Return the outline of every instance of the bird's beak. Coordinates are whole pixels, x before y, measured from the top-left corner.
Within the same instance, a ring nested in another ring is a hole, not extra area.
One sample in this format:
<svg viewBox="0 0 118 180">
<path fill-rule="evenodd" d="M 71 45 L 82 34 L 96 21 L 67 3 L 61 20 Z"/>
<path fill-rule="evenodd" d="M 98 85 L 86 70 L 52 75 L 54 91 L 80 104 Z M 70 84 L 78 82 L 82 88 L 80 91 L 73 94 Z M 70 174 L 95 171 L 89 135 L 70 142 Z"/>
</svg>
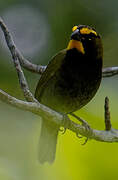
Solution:
<svg viewBox="0 0 118 180">
<path fill-rule="evenodd" d="M 71 39 L 80 41 L 80 33 L 78 29 L 76 29 L 73 33 L 72 31 L 71 38 Z"/>
</svg>

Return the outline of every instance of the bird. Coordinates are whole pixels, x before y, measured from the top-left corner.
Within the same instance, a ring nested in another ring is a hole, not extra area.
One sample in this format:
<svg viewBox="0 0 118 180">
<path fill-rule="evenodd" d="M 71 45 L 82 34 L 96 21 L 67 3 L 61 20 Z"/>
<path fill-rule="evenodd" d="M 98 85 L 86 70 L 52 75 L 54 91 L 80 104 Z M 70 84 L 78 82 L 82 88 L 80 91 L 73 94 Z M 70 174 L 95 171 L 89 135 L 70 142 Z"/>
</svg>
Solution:
<svg viewBox="0 0 118 180">
<path fill-rule="evenodd" d="M 85 25 L 78 25 L 73 27 L 69 42 L 66 48 L 57 53 L 49 62 L 45 70 L 41 76 L 37 85 L 35 93 L 35 97 L 39 102 L 60 113 L 68 115 L 68 114 L 76 111 L 80 109 L 88 103 L 95 95 L 100 86 L 102 75 L 103 53 L 103 49 L 102 42 L 100 34 L 96 32 L 96 31 L 93 27 Z M 53 163 L 55 159 L 56 148 L 58 133 L 60 128 L 59 125 L 48 120 L 48 117 L 42 120 L 40 137 L 39 146 L 39 161 L 42 165 L 44 162 Z"/>
</svg>

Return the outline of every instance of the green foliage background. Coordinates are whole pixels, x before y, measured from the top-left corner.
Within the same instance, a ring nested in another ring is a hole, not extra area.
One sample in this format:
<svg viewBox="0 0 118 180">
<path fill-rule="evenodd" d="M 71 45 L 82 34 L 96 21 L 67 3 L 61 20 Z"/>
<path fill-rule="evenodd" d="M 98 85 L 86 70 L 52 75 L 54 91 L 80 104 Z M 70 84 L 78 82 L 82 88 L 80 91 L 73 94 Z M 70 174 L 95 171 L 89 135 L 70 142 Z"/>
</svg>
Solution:
<svg viewBox="0 0 118 180">
<path fill-rule="evenodd" d="M 118 169 L 117 165 L 118 161 L 118 144 L 116 143 L 111 144 L 107 143 L 98 142 L 91 140 L 84 146 L 81 145 L 85 139 L 78 139 L 75 134 L 67 130 L 66 134 L 63 135 L 59 134 L 57 148 L 56 159 L 53 165 L 46 164 L 41 166 L 38 161 L 38 150 L 40 130 L 40 118 L 28 112 L 21 111 L 7 105 L 0 101 L 0 179 L 5 180 L 54 180 L 66 179 L 71 180 L 96 180 L 103 179 L 105 180 L 118 179 Z M 6 15 L 9 10 L 12 15 L 14 8 L 30 7 L 35 11 L 41 13 L 44 18 L 47 29 L 46 33 L 47 37 L 46 42 L 41 51 L 39 46 L 39 52 L 42 52 L 31 56 L 27 52 L 25 56 L 35 61 L 35 63 L 45 65 L 54 54 L 67 46 L 72 26 L 80 24 L 87 24 L 97 28 L 97 30 L 102 36 L 104 47 L 104 67 L 118 65 L 118 15 L 117 13 L 118 1 L 106 0 L 99 1 L 87 0 L 61 0 L 57 1 L 53 0 L 16 0 L 5 0 L 7 1 L 0 0 L 0 8 L 1 14 L 7 24 L 12 24 L 15 28 L 11 27 L 14 37 L 16 36 L 18 29 L 25 41 L 25 39 L 23 26 L 28 33 L 32 28 L 24 24 L 19 27 L 15 26 L 16 21 L 18 24 L 21 16 L 20 11 L 18 11 L 14 21 Z M 118 128 L 117 114 L 118 115 L 117 109 L 118 103 L 117 101 L 118 97 L 118 76 L 102 80 L 101 86 L 97 94 L 91 102 L 77 113 L 81 117 L 85 118 L 93 128 L 104 129 L 104 112 L 103 108 L 105 95 L 110 97 L 111 114 L 113 127 Z M 23 96 L 18 83 L 17 76 L 10 58 L 11 58 L 3 44 L 3 40 L 1 38 L 0 51 L 0 88 L 6 91 L 10 94 L 18 98 L 23 99 Z M 25 71 L 26 76 L 30 85 L 31 90 L 34 93 L 39 76 Z M 31 33 L 32 37 L 39 31 L 36 25 L 34 29 Z M 24 19 L 27 14 L 24 10 Z M 2 32 L 0 32 L 0 37 L 2 37 Z M 29 23 L 31 16 L 28 17 Z M 40 32 L 39 37 L 38 41 L 40 41 Z M 40 25 L 40 17 L 38 23 Z M 44 43 L 42 39 L 40 43 Z M 33 47 L 32 42 L 30 46 Z M 26 52 L 21 49 L 25 53 Z"/>
</svg>

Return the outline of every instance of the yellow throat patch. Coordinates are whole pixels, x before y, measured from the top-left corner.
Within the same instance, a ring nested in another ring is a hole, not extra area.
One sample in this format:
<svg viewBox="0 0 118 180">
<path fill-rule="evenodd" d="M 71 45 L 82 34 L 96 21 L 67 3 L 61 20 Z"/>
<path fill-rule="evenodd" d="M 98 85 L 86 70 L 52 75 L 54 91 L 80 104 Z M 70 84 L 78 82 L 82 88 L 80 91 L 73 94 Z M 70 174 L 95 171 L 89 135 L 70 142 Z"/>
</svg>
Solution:
<svg viewBox="0 0 118 180">
<path fill-rule="evenodd" d="M 67 50 L 75 48 L 80 52 L 83 54 L 85 54 L 84 48 L 82 42 L 77 40 L 72 40 L 74 39 L 70 40 L 68 46 L 67 45 Z M 88 34 L 89 35 L 91 33 L 95 35 L 96 37 L 97 35 L 96 31 L 94 31 L 94 30 L 87 27 L 82 27 L 84 28 L 80 28 L 79 31 L 81 35 Z M 72 31 L 73 33 L 76 29 L 77 31 L 78 26 L 74 26 L 72 29 Z"/>
<path fill-rule="evenodd" d="M 84 48 L 82 42 L 75 40 L 70 40 L 68 46 L 67 45 L 67 50 L 69 50 L 75 48 L 80 52 L 83 54 L 85 53 Z"/>
</svg>

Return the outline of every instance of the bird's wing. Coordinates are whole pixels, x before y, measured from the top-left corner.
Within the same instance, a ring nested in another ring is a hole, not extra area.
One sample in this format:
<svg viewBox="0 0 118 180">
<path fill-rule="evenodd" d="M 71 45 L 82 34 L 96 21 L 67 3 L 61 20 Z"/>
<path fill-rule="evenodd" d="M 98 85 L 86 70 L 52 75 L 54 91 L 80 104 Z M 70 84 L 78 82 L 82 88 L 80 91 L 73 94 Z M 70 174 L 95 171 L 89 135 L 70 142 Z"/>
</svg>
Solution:
<svg viewBox="0 0 118 180">
<path fill-rule="evenodd" d="M 39 99 L 41 92 L 45 89 L 47 84 L 49 81 L 55 74 L 60 67 L 62 63 L 64 58 L 65 58 L 66 52 L 67 50 L 65 49 L 59 52 L 59 53 L 54 56 L 47 66 L 46 70 L 45 70 L 41 76 L 41 77 L 36 88 L 35 95 L 36 98 Z"/>
</svg>

